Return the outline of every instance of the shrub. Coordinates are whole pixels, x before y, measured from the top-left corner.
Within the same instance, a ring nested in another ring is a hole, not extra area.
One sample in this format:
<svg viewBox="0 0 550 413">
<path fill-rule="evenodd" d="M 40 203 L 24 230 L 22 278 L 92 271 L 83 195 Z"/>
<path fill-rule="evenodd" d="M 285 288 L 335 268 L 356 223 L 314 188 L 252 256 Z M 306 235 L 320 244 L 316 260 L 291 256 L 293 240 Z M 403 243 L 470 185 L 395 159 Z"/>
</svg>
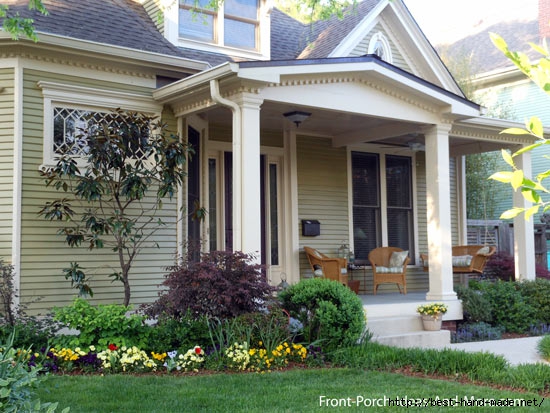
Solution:
<svg viewBox="0 0 550 413">
<path fill-rule="evenodd" d="M 210 342 L 208 331 L 208 325 L 206 317 L 201 317 L 195 318 L 186 314 L 179 319 L 175 319 L 167 317 L 161 317 L 156 325 L 151 328 L 147 344 L 147 348 L 153 351 L 174 351 L 172 350 L 184 351 L 196 345 L 206 347 Z"/>
<path fill-rule="evenodd" d="M 79 330 L 79 335 L 57 335 L 54 340 L 57 345 L 64 347 L 87 347 L 94 345 L 101 349 L 106 349 L 110 343 L 119 346 L 136 346 L 141 348 L 146 346 L 150 327 L 145 324 L 145 318 L 137 314 L 127 315 L 131 308 L 121 305 L 99 305 L 95 307 L 82 298 L 76 298 L 70 306 L 53 309 L 54 319 L 73 329 Z"/>
<path fill-rule="evenodd" d="M 162 314 L 177 318 L 189 312 L 195 317 L 204 316 L 222 318 L 229 318 L 248 313 L 255 312 L 263 308 L 274 289 L 268 284 L 261 265 L 253 264 L 253 256 L 240 252 L 214 251 L 203 254 L 199 262 L 187 262 L 172 269 L 162 284 L 165 289 L 161 292 L 158 300 L 146 309 L 147 314 L 154 316 Z"/>
<path fill-rule="evenodd" d="M 523 281 L 518 284 L 520 292 L 526 301 L 530 303 L 535 308 L 535 318 L 538 324 L 550 324 L 550 280 L 540 278 L 533 281 Z"/>
<path fill-rule="evenodd" d="M 451 342 L 456 343 L 491 340 L 497 340 L 501 339 L 504 328 L 500 326 L 491 326 L 490 324 L 483 322 L 479 322 L 475 323 L 462 323 L 455 333 L 451 332 Z"/>
<path fill-rule="evenodd" d="M 358 296 L 345 286 L 337 282 L 326 279 L 307 279 L 300 282 L 283 291 L 279 295 L 283 307 L 289 311 L 291 315 L 299 320 L 303 325 L 304 339 L 309 343 L 319 341 L 320 346 L 326 351 L 332 350 L 340 346 L 346 346 L 354 344 L 359 340 L 365 329 L 365 315 L 362 303 Z"/>
<path fill-rule="evenodd" d="M 491 304 L 481 292 L 474 289 L 458 285 L 456 288 L 456 292 L 459 299 L 462 300 L 463 312 L 463 319 L 465 322 L 472 323 L 484 322 L 489 323 L 492 321 L 492 309 Z"/>
<path fill-rule="evenodd" d="M 505 252 L 499 251 L 489 259 L 485 267 L 483 275 L 490 279 L 499 279 L 505 281 L 515 281 L 515 260 L 513 256 Z M 535 274 L 537 278 L 543 278 L 550 279 L 550 274 L 547 268 L 540 264 L 536 264 L 535 269 Z"/>
<path fill-rule="evenodd" d="M 550 335 L 545 335 L 539 342 L 537 347 L 539 352 L 545 360 L 550 361 Z"/>
<path fill-rule="evenodd" d="M 39 399 L 35 398 L 33 390 L 44 377 L 39 376 L 40 367 L 28 367 L 28 363 L 31 352 L 28 350 L 17 349 L 13 347 L 13 340 L 14 336 L 13 333 L 7 341 L 0 342 L 0 410 L 3 412 L 38 412 L 42 411 L 53 412 L 57 409 L 57 404 L 46 403 L 42 404 Z M 69 410 L 68 408 L 63 410 L 64 413 Z"/>
<path fill-rule="evenodd" d="M 517 283 L 513 282 L 505 282 L 500 280 L 496 282 L 482 282 L 479 285 L 484 296 L 491 304 L 493 320 L 492 325 L 503 326 L 507 332 L 521 333 L 529 331 L 530 326 L 536 322 L 535 317 L 536 311 L 527 300 L 525 300 L 520 291 Z"/>
</svg>

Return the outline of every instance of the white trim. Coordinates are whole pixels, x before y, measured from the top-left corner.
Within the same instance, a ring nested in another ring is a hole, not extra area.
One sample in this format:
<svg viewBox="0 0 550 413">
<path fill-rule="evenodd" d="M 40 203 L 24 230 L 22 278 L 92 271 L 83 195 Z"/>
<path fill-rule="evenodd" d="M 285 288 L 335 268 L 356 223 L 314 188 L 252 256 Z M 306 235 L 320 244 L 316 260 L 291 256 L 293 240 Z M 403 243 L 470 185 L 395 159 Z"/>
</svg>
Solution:
<svg viewBox="0 0 550 413">
<path fill-rule="evenodd" d="M 457 189 L 458 209 L 457 213 L 458 217 L 458 237 L 459 245 L 468 245 L 467 234 L 467 198 L 466 175 L 466 156 L 458 156 L 456 159 L 456 171 Z"/>
<path fill-rule="evenodd" d="M 19 61 L 14 66 L 14 130 L 13 153 L 13 185 L 12 200 L 13 204 L 12 217 L 12 251 L 11 264 L 14 269 L 14 279 L 13 279 L 15 294 L 13 298 L 16 306 L 20 304 L 21 286 L 21 244 L 22 210 L 22 185 L 23 163 L 23 69 Z"/>
<path fill-rule="evenodd" d="M 285 185 L 285 210 L 288 217 L 286 221 L 285 231 L 286 237 L 285 236 L 286 266 L 287 282 L 292 283 L 296 283 L 300 281 L 300 266 L 299 262 L 300 244 L 298 229 L 299 225 L 298 185 L 297 156 L 297 149 L 296 130 L 287 128 L 284 132 L 285 168 L 286 172 Z"/>
</svg>

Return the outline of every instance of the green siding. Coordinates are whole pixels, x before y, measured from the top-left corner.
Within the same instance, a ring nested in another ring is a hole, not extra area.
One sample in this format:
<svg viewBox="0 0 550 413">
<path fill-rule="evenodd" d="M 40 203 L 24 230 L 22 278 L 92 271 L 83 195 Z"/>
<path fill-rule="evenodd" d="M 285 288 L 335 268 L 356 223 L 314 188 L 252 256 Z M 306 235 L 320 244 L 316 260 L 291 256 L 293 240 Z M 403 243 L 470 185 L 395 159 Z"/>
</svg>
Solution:
<svg viewBox="0 0 550 413">
<path fill-rule="evenodd" d="M 6 69 L 0 69 L 0 88 L 4 90 L 0 94 L 0 258 L 7 262 L 11 261 L 12 251 L 13 188 L 14 150 L 14 132 L 15 128 L 14 121 L 14 69 L 8 68 Z"/>
<path fill-rule="evenodd" d="M 31 70 L 24 70 L 24 118 L 22 215 L 21 264 L 21 295 L 23 303 L 38 297 L 43 297 L 40 301 L 33 303 L 31 309 L 35 311 L 42 311 L 49 308 L 69 303 L 75 297 L 75 292 L 64 278 L 61 271 L 73 261 L 78 261 L 92 278 L 91 285 L 95 293 L 93 303 L 122 302 L 123 293 L 121 284 L 117 282 L 112 283 L 108 275 L 117 269 L 117 255 L 108 248 L 90 252 L 84 248 L 71 248 L 66 246 L 62 237 L 57 234 L 58 223 L 49 222 L 36 215 L 46 201 L 63 195 L 50 188 L 46 188 L 38 170 L 43 161 L 43 98 L 40 90 L 37 86 L 37 81 L 47 81 L 124 91 L 143 92 L 148 90 L 142 87 L 132 87 L 130 82 L 121 85 L 111 82 L 95 82 L 91 80 L 68 76 L 63 76 Z M 157 296 L 157 286 L 162 282 L 166 266 L 173 264 L 176 250 L 176 236 L 175 231 L 176 211 L 175 202 L 166 202 L 160 216 L 168 225 L 150 240 L 157 243 L 161 248 L 147 247 L 139 255 L 131 272 L 132 304 L 137 304 L 154 300 Z M 173 118 L 168 121 L 172 126 L 176 123 Z M 142 207 L 147 208 L 147 201 Z"/>
<path fill-rule="evenodd" d="M 305 237 L 301 235 L 301 228 L 297 229 L 300 235 L 300 272 L 302 276 L 311 274 L 303 249 L 304 246 L 310 246 L 330 255 L 335 255 L 342 240 L 349 240 L 349 232 L 347 176 L 347 151 L 342 148 L 337 149 L 333 148 L 330 139 L 299 136 L 297 140 L 297 155 L 298 163 L 297 167 L 298 189 L 298 217 L 300 222 L 304 219 L 315 219 L 320 221 L 321 235 L 317 237 Z"/>
</svg>

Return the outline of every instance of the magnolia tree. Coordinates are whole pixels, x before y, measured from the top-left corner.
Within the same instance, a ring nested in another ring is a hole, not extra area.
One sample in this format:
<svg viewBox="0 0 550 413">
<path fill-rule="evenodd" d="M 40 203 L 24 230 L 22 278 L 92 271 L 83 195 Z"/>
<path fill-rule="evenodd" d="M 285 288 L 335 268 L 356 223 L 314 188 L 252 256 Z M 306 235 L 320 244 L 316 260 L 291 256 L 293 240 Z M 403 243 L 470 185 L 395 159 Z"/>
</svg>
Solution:
<svg viewBox="0 0 550 413">
<path fill-rule="evenodd" d="M 515 207 L 504 212 L 500 218 L 507 219 L 513 218 L 523 213 L 527 220 L 539 211 L 544 212 L 550 209 L 550 201 L 546 195 L 550 193 L 546 180 L 550 175 L 550 169 L 533 177 L 527 177 L 522 169 L 517 167 L 514 158 L 519 155 L 544 145 L 549 145 L 550 141 L 544 137 L 542 123 L 538 117 L 532 117 L 525 122 L 525 128 L 512 128 L 506 129 L 501 133 L 514 134 L 529 134 L 537 138 L 536 142 L 513 153 L 502 150 L 502 156 L 506 163 L 511 167 L 511 171 L 502 171 L 494 174 L 489 178 L 511 185 L 514 190 L 520 190 L 524 198 L 533 204 L 528 208 Z M 505 54 L 517 67 L 545 92 L 550 94 L 550 53 L 545 42 L 542 46 L 531 43 L 531 47 L 542 55 L 538 63 L 531 63 L 529 59 L 524 53 L 510 51 L 507 44 L 499 35 L 491 34 L 491 39 L 495 46 Z"/>
<path fill-rule="evenodd" d="M 124 291 L 124 306 L 130 303 L 130 273 L 137 256 L 144 247 L 153 245 L 152 236 L 166 224 L 158 217 L 164 199 L 172 199 L 186 175 L 185 166 L 188 153 L 192 150 L 175 136 L 166 136 L 165 126 L 154 118 L 141 114 L 117 110 L 113 113 L 104 114 L 91 113 L 86 120 L 88 126 L 62 145 L 63 156 L 59 157 L 56 165 L 45 169 L 42 173 L 47 185 L 63 193 L 62 197 L 47 202 L 39 213 L 44 219 L 60 221 L 66 224 L 57 232 L 65 237 L 65 242 L 71 247 L 86 246 L 90 250 L 108 247 L 117 255 L 119 265 L 110 276 L 122 283 Z M 79 291 L 80 295 L 93 294 L 83 268 L 74 261 L 65 271 L 65 276 Z M 194 212 L 197 219 L 204 218 L 204 210 L 199 208 Z"/>
</svg>

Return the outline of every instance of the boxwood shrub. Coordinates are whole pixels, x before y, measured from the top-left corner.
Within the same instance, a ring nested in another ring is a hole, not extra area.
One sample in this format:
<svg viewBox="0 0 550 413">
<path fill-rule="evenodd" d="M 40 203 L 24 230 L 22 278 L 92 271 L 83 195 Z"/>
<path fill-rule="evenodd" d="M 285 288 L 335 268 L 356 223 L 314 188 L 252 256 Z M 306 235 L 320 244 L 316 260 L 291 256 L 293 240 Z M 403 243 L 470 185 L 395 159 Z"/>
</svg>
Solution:
<svg viewBox="0 0 550 413">
<path fill-rule="evenodd" d="M 365 329 L 366 319 L 362 303 L 359 297 L 347 287 L 335 281 L 319 278 L 303 280 L 278 294 L 283 306 L 291 315 L 303 324 L 303 339 L 309 343 L 317 342 L 324 351 L 330 351 L 340 346 L 347 346 L 357 343 Z"/>
</svg>

